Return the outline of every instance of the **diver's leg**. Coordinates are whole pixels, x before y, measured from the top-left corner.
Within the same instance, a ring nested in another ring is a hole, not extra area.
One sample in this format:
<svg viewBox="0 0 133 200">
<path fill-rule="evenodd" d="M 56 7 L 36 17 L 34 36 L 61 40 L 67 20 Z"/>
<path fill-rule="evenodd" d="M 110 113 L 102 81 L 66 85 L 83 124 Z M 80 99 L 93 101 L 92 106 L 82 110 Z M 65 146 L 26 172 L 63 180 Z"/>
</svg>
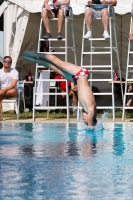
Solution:
<svg viewBox="0 0 133 200">
<path fill-rule="evenodd" d="M 38 63 L 38 64 L 43 66 L 49 69 L 51 69 L 57 73 L 58 73 L 65 78 L 65 79 L 70 81 L 73 82 L 72 75 L 67 72 L 63 70 L 61 70 L 56 67 L 50 63 L 41 59 L 31 57 L 23 56 L 22 57 L 23 59 L 29 61 L 29 62 Z"/>
<path fill-rule="evenodd" d="M 26 51 L 28 52 L 24 52 L 22 58 L 23 56 L 34 57 L 39 58 L 50 63 L 55 66 L 62 71 L 65 71 L 73 75 L 75 75 L 83 68 L 81 67 L 68 62 L 65 62 L 61 60 L 54 55 L 50 54 L 42 54 L 30 51 Z"/>
</svg>

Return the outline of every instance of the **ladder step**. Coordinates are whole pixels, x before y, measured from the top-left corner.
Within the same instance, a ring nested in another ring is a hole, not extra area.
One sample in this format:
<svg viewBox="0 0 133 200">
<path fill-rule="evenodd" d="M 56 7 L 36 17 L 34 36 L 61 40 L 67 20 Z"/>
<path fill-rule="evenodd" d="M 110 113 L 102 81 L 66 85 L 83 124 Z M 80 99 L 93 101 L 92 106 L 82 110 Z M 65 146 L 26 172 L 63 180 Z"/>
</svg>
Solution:
<svg viewBox="0 0 133 200">
<path fill-rule="evenodd" d="M 113 109 L 113 106 L 97 106 L 97 109 Z M 82 109 L 82 107 L 79 107 L 79 109 Z"/>
<path fill-rule="evenodd" d="M 111 72 L 111 70 L 89 70 L 90 73 L 95 72 Z"/>
<path fill-rule="evenodd" d="M 133 54 L 133 51 L 129 51 L 129 54 Z"/>
<path fill-rule="evenodd" d="M 133 106 L 129 106 L 129 107 L 124 106 L 123 108 L 126 109 L 133 109 Z"/>
<path fill-rule="evenodd" d="M 90 54 L 111 54 L 110 50 L 109 52 L 84 52 L 82 53 L 86 55 L 87 53 L 87 55 Z"/>
<path fill-rule="evenodd" d="M 124 94 L 127 95 L 133 95 L 133 92 L 129 93 L 128 91 L 127 93 Z"/>
<path fill-rule="evenodd" d="M 41 65 L 37 65 L 36 67 L 37 69 L 40 68 L 44 68 L 48 70 L 51 70 Z"/>
<path fill-rule="evenodd" d="M 97 106 L 97 109 L 113 109 L 113 106 Z"/>
<path fill-rule="evenodd" d="M 59 39 L 55 38 L 51 38 L 49 39 L 39 39 L 39 41 L 66 41 L 66 39 Z"/>
<path fill-rule="evenodd" d="M 101 40 L 101 41 L 106 40 L 108 39 L 102 38 L 89 38 L 88 40 L 92 41 L 96 41 Z M 85 38 L 84 40 L 86 40 Z"/>
<path fill-rule="evenodd" d="M 133 65 L 128 65 L 128 68 L 132 67 L 131 68 L 133 67 Z M 133 71 L 132 69 L 131 72 L 132 71 Z"/>
<path fill-rule="evenodd" d="M 57 18 L 50 18 L 50 21 L 57 21 L 59 19 Z M 73 20 L 73 17 L 69 16 L 66 16 L 65 19 L 68 19 Z"/>
<path fill-rule="evenodd" d="M 92 93 L 95 95 L 112 95 L 112 93 Z"/>
<path fill-rule="evenodd" d="M 53 93 L 49 92 L 45 93 L 41 92 L 43 93 L 40 92 L 38 93 L 34 93 L 35 95 L 39 95 L 40 94 L 45 96 L 46 95 L 67 95 L 67 93 L 63 92 L 65 93 L 61 92 L 63 93 L 54 93 L 56 92 Z M 52 89 L 51 87 L 50 89 Z"/>
<path fill-rule="evenodd" d="M 120 84 L 121 83 L 125 83 L 125 81 L 120 82 L 122 81 L 111 81 L 113 80 L 109 81 L 109 83 Z"/>
<path fill-rule="evenodd" d="M 65 45 L 64 47 L 52 46 L 52 49 L 65 49 Z M 76 47 L 71 46 L 67 46 L 67 48 L 75 49 L 74 48 Z"/>
<path fill-rule="evenodd" d="M 58 109 L 66 109 L 68 107 L 66 106 L 34 106 L 33 109 L 40 110 L 47 109 L 45 110 L 51 109 L 55 109 L 53 110 Z"/>
<path fill-rule="evenodd" d="M 66 52 L 42 52 L 38 51 L 38 53 L 47 54 L 66 54 Z"/>
<path fill-rule="evenodd" d="M 96 81 L 103 82 L 104 81 L 108 81 L 108 82 L 113 80 L 109 79 L 89 79 L 89 81 L 93 81 L 91 82 Z"/>
<path fill-rule="evenodd" d="M 111 65 L 84 65 L 81 67 L 90 68 L 111 68 Z"/>
<path fill-rule="evenodd" d="M 93 46 L 90 48 L 94 50 L 97 49 L 111 49 L 111 47 L 99 46 Z M 112 47 L 112 49 L 116 49 L 116 47 Z"/>
<path fill-rule="evenodd" d="M 127 79 L 128 84 L 129 83 L 133 83 L 133 79 Z M 125 82 L 126 82 L 126 81 L 125 80 Z"/>
<path fill-rule="evenodd" d="M 61 81 L 65 81 L 64 79 L 37 79 L 34 81 L 39 81 L 37 82 L 42 81 L 50 81 L 48 82 L 55 81 L 56 82 Z M 66 81 L 67 82 L 67 79 Z"/>
</svg>

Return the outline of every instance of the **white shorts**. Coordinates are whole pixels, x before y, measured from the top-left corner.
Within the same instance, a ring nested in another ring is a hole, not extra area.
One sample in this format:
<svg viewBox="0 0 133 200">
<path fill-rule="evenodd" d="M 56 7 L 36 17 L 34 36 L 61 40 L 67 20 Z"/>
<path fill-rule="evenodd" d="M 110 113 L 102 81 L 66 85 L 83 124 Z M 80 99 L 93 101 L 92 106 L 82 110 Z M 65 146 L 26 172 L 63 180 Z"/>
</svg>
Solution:
<svg viewBox="0 0 133 200">
<path fill-rule="evenodd" d="M 92 8 L 87 7 L 85 11 L 89 9 L 91 9 L 93 13 L 93 20 L 95 20 L 97 18 L 101 18 L 101 11 L 103 10 L 96 10 Z"/>
</svg>

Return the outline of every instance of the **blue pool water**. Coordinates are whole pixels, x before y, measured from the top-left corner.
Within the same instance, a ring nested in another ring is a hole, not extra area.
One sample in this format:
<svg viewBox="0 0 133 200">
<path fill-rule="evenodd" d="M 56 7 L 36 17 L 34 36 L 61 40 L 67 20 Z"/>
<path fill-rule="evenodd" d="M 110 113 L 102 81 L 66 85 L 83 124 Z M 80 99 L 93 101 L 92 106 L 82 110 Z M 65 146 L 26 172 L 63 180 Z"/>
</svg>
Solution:
<svg viewBox="0 0 133 200">
<path fill-rule="evenodd" d="M 97 200 L 133 200 L 133 124 L 126 123 L 124 124 L 107 123 L 103 124 L 104 129 L 100 131 L 96 130 L 90 131 L 84 129 L 83 124 L 31 124 L 4 124 L 0 124 L 0 200 L 6 200 L 15 199 L 19 200 L 24 199 L 29 200 L 34 199 L 41 200 L 45 199 L 50 200 L 80 200 L 84 199 Z"/>
</svg>

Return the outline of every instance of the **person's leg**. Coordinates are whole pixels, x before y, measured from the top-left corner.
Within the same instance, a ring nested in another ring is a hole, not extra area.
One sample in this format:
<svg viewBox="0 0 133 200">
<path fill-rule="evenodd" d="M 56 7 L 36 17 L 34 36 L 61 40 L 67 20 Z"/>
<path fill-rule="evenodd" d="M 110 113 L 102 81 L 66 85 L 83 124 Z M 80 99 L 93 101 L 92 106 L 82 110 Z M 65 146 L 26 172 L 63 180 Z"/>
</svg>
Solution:
<svg viewBox="0 0 133 200">
<path fill-rule="evenodd" d="M 58 12 L 58 33 L 61 33 L 62 31 L 63 26 L 65 17 L 64 16 L 64 9 L 59 9 Z"/>
<path fill-rule="evenodd" d="M 132 20 L 131 31 L 132 32 L 130 32 L 128 40 L 133 40 L 133 22 Z"/>
<path fill-rule="evenodd" d="M 38 64 L 43 66 L 49 69 L 51 69 L 55 72 L 59 74 L 65 78 L 65 79 L 70 81 L 73 82 L 73 79 L 71 74 L 66 72 L 67 71 L 60 70 L 59 67 L 56 67 L 49 62 L 41 59 L 30 57 L 26 56 L 22 56 L 23 59 L 29 61 L 29 62 L 38 63 Z"/>
<path fill-rule="evenodd" d="M 87 9 L 85 12 L 85 19 L 86 27 L 87 31 L 90 31 L 90 27 L 92 23 L 93 15 L 94 17 L 93 10 L 91 9 Z"/>
<path fill-rule="evenodd" d="M 0 96 L 0 119 L 2 119 L 2 101 L 4 98 L 4 97 L 8 96 L 9 97 L 13 97 L 17 95 L 17 90 L 15 89 L 11 89 L 7 91 L 4 96 Z"/>
<path fill-rule="evenodd" d="M 7 91 L 5 95 L 6 96 L 10 97 L 14 97 L 18 95 L 16 94 L 18 94 L 16 89 L 11 89 Z"/>
<path fill-rule="evenodd" d="M 110 37 L 108 33 L 108 27 L 109 19 L 108 10 L 109 9 L 105 8 L 101 10 L 102 24 L 103 22 L 104 31 L 103 36 L 106 38 L 104 39 L 110 38 Z"/>
<path fill-rule="evenodd" d="M 127 107 L 131 107 L 130 106 L 132 102 L 132 98 L 130 98 L 126 104 Z"/>
<path fill-rule="evenodd" d="M 77 102 L 78 100 L 77 95 L 77 91 L 70 90 L 69 95 L 70 96 L 72 97 L 73 113 L 73 115 L 77 115 Z"/>
<path fill-rule="evenodd" d="M 77 105 L 77 92 L 75 91 L 70 90 L 69 95 L 70 96 L 72 96 L 72 102 L 74 107 L 78 106 Z"/>
<path fill-rule="evenodd" d="M 26 51 L 28 52 L 24 52 L 22 56 L 23 59 L 26 60 L 40 64 L 48 68 L 53 69 L 53 71 L 54 71 L 62 75 L 64 76 L 62 77 L 69 75 L 76 75 L 82 68 L 82 67 L 72 64 L 68 62 L 65 62 L 61 60 L 54 55 L 50 54 L 42 54 L 30 51 Z M 65 79 L 69 80 L 68 78 Z M 72 80 L 71 78 L 70 82 Z M 69 77 L 70 79 L 70 76 Z"/>
<path fill-rule="evenodd" d="M 89 9 L 91 8 L 87 9 L 86 8 L 85 15 L 85 21 L 87 32 L 84 36 L 85 39 L 89 39 L 92 35 L 91 34 L 90 26 L 91 27 L 93 17 L 94 17 L 93 9 Z"/>
<path fill-rule="evenodd" d="M 133 95 L 130 95 L 128 100 L 126 104 L 127 107 L 130 107 L 132 103 L 133 99 Z M 133 93 L 133 90 L 132 85 L 129 85 L 128 90 L 129 93 Z"/>
<path fill-rule="evenodd" d="M 130 32 L 128 40 L 133 40 L 133 22 L 132 20 L 131 31 L 132 32 Z"/>
<path fill-rule="evenodd" d="M 108 31 L 108 27 L 109 17 L 107 8 L 105 8 L 101 10 L 102 21 L 104 29 L 104 31 Z"/>
<path fill-rule="evenodd" d="M 128 40 L 133 40 L 133 33 L 130 33 L 129 36 Z"/>
<path fill-rule="evenodd" d="M 52 37 L 49 23 L 49 18 L 54 18 L 55 16 L 55 14 L 51 11 L 53 10 L 47 11 L 45 8 L 42 12 L 42 19 L 44 26 L 46 30 L 46 36 L 48 33 L 50 37 L 48 38 Z"/>
<path fill-rule="evenodd" d="M 61 106 L 66 106 L 66 95 L 63 94 L 61 95 L 62 101 L 61 105 L 62 104 Z M 67 91 L 61 91 L 63 93 Z"/>
<path fill-rule="evenodd" d="M 62 107 L 66 106 L 66 95 L 62 94 L 59 99 L 60 99 L 60 104 L 58 105 Z M 66 109 L 60 109 L 59 111 L 63 113 L 66 113 Z M 67 91 L 62 90 L 59 92 L 64 93 Z"/>
</svg>

